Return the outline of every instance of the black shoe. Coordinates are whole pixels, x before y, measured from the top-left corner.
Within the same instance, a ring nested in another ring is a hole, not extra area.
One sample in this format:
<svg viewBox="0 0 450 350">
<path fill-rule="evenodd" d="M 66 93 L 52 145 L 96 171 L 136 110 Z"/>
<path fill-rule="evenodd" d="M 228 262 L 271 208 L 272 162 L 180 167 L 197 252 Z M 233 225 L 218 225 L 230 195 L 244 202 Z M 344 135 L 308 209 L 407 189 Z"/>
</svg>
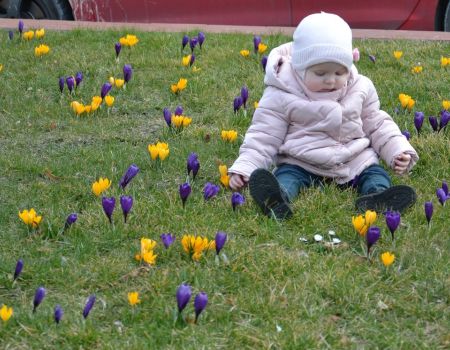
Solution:
<svg viewBox="0 0 450 350">
<path fill-rule="evenodd" d="M 280 187 L 278 181 L 272 173 L 264 169 L 257 169 L 251 174 L 249 182 L 250 194 L 258 205 L 267 216 L 282 220 L 291 217 L 293 213 L 289 205 L 289 202 L 285 194 Z"/>
<path fill-rule="evenodd" d="M 414 204 L 416 200 L 417 196 L 413 188 L 405 185 L 398 185 L 389 188 L 383 191 L 362 196 L 356 199 L 355 205 L 358 210 L 363 212 L 367 210 L 374 210 L 379 213 L 388 210 L 401 212 Z"/>
</svg>

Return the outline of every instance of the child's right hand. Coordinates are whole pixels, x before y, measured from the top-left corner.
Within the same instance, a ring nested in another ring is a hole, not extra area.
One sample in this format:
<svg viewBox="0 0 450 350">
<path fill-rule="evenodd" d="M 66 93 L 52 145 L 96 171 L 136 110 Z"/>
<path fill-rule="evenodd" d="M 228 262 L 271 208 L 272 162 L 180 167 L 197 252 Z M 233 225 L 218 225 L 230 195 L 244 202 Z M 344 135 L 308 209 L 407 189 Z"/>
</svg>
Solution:
<svg viewBox="0 0 450 350">
<path fill-rule="evenodd" d="M 249 179 L 248 177 L 233 173 L 230 176 L 229 183 L 229 187 L 234 191 L 239 191 L 248 183 Z"/>
</svg>

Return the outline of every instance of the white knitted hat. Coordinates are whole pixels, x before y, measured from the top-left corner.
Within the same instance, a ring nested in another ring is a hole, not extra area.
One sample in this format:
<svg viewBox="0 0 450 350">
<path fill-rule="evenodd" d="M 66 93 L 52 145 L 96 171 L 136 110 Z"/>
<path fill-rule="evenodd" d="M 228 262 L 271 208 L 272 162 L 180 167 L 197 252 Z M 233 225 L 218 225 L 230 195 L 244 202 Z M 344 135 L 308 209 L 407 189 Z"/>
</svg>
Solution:
<svg viewBox="0 0 450 350">
<path fill-rule="evenodd" d="M 292 56 L 292 64 L 295 70 L 299 72 L 303 71 L 313 65 L 328 62 L 334 62 L 343 65 L 350 71 L 353 62 L 352 47 L 352 33 L 348 24 L 339 16 L 332 14 L 322 12 L 320 13 L 312 14 L 304 18 L 297 27 L 293 35 Z"/>
</svg>

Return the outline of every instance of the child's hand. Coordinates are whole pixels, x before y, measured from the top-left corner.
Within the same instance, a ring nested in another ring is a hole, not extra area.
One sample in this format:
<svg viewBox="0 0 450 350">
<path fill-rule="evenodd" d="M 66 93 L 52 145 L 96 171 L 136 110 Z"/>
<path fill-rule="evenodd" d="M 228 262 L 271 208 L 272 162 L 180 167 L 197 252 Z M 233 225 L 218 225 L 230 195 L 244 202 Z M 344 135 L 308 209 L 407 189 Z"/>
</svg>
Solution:
<svg viewBox="0 0 450 350">
<path fill-rule="evenodd" d="M 234 191 L 240 191 L 247 183 L 249 179 L 248 177 L 233 173 L 230 176 L 229 183 L 229 187 Z"/>
<path fill-rule="evenodd" d="M 396 174 L 400 175 L 405 173 L 411 160 L 411 156 L 410 155 L 405 153 L 400 154 L 394 158 L 394 170 Z"/>
</svg>

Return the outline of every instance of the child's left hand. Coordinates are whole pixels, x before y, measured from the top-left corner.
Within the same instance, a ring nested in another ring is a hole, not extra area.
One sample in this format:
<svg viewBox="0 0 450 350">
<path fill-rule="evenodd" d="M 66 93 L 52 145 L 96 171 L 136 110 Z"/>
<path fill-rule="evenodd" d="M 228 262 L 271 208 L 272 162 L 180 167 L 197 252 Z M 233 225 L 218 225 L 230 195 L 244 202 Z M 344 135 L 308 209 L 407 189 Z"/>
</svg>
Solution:
<svg viewBox="0 0 450 350">
<path fill-rule="evenodd" d="M 394 168 L 393 168 L 396 174 L 400 175 L 405 173 L 411 160 L 411 156 L 409 154 L 405 153 L 401 153 L 394 158 Z"/>
</svg>

